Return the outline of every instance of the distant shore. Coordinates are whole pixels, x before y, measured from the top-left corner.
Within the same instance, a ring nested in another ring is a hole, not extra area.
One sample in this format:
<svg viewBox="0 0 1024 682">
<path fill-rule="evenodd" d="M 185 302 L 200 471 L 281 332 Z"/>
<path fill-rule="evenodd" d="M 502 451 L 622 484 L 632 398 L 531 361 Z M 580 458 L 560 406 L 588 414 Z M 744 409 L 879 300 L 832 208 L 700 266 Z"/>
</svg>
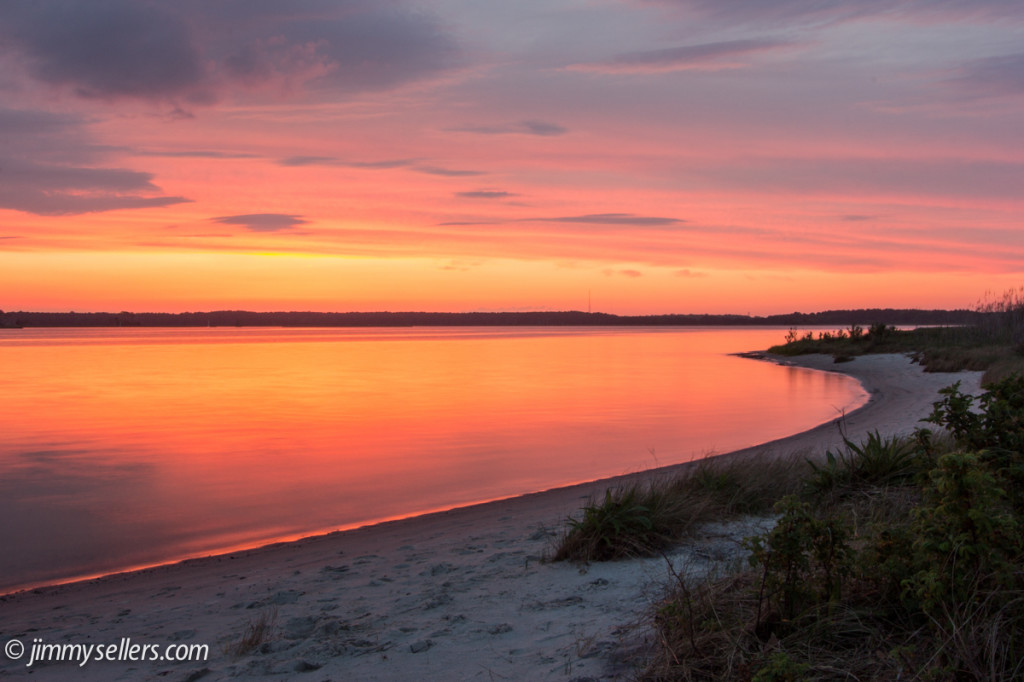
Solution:
<svg viewBox="0 0 1024 682">
<path fill-rule="evenodd" d="M 239 310 L 175 313 L 125 312 L 43 312 L 21 311 L 0 312 L 0 327 L 19 328 L 54 327 L 266 327 L 270 326 L 291 327 L 526 326 L 771 326 L 794 327 L 820 326 L 845 327 L 856 324 L 919 325 L 954 325 L 977 324 L 985 314 L 970 310 L 858 309 L 760 316 L 729 314 L 676 314 L 620 315 L 597 312 L 567 311 L 493 312 L 298 312 L 258 312 Z"/>
<path fill-rule="evenodd" d="M 583 567 L 543 561 L 567 516 L 575 514 L 588 498 L 629 479 L 670 475 L 689 465 L 679 465 L 261 548 L 0 597 L 4 638 L 51 643 L 116 643 L 126 636 L 139 643 L 208 644 L 209 656 L 204 662 L 107 662 L 35 664 L 0 659 L 0 672 L 14 676 L 45 666 L 47 679 L 131 679 L 169 674 L 169 679 L 240 679 L 314 671 L 317 679 L 534 679 L 569 680 L 578 678 L 631 679 L 623 655 L 642 632 L 628 627 L 668 577 L 666 559 L 636 560 Z M 803 433 L 728 454 L 732 457 L 762 457 L 804 451 L 810 456 L 841 445 L 844 436 L 856 441 L 875 429 L 886 435 L 912 432 L 938 398 L 937 390 L 960 380 L 966 390 L 977 390 L 981 373 L 926 374 L 902 355 L 863 356 L 837 366 L 826 356 L 806 356 L 773 361 L 847 374 L 859 380 L 872 397 L 864 407 Z M 748 519 L 732 524 L 719 524 L 668 556 L 677 569 L 698 574 L 741 556 L 738 540 L 769 520 Z M 237 657 L 224 653 L 243 637 L 249 624 L 274 617 L 269 638 L 255 650 Z"/>
</svg>

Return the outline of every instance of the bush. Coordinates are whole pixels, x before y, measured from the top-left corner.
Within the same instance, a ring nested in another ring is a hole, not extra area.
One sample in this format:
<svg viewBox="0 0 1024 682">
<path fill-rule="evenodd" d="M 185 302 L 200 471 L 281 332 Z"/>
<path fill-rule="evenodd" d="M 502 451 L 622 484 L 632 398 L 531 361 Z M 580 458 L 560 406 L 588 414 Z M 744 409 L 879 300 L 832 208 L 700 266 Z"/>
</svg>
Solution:
<svg viewBox="0 0 1024 682">
<path fill-rule="evenodd" d="M 955 442 L 948 448 L 929 431 L 919 430 L 914 439 L 883 438 L 878 432 L 812 465 L 804 487 L 816 494 L 840 492 L 829 504 L 812 504 L 790 495 L 775 507 L 780 516 L 774 529 L 748 540 L 751 570 L 693 590 L 682 582 L 659 607 L 653 621 L 667 652 L 647 673 L 647 679 L 950 679 L 1008 681 L 1024 679 L 1024 425 L 1024 378 L 1012 377 L 993 385 L 979 399 L 961 393 L 958 383 L 943 390 L 929 421 L 949 431 Z M 705 486 L 727 488 L 728 480 L 704 476 Z"/>
<path fill-rule="evenodd" d="M 853 553 L 847 542 L 848 531 L 841 519 L 831 515 L 821 519 L 812 513 L 810 505 L 799 501 L 795 496 L 786 496 L 775 508 L 782 515 L 774 528 L 764 535 L 748 538 L 746 545 L 751 550 L 750 564 L 760 570 L 762 575 L 759 598 L 766 608 L 767 622 L 762 622 L 760 604 L 757 628 L 764 638 L 773 633 L 774 620 L 791 621 L 807 609 L 821 604 L 836 605 L 841 598 L 844 579 L 849 576 Z"/>
</svg>

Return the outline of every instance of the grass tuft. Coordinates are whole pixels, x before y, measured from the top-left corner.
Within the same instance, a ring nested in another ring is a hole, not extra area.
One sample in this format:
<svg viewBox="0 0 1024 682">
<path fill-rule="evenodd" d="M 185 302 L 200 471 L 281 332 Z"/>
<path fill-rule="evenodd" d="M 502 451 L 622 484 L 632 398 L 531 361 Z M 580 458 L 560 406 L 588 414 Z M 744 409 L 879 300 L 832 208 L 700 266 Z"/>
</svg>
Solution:
<svg viewBox="0 0 1024 682">
<path fill-rule="evenodd" d="M 858 489 L 870 487 L 883 487 L 903 484 L 921 472 L 928 461 L 913 438 L 882 437 L 877 430 L 867 435 L 868 439 L 859 445 L 844 437 L 844 448 L 836 452 L 826 451 L 824 462 L 808 461 L 810 472 L 805 482 L 807 490 L 816 495 L 831 494 L 846 495 Z"/>
<path fill-rule="evenodd" d="M 769 511 L 782 490 L 789 494 L 798 490 L 807 466 L 799 455 L 784 458 L 709 458 L 675 476 L 626 485 L 605 491 L 603 499 L 592 499 L 582 508 L 580 517 L 568 519 L 566 529 L 555 550 L 553 560 L 600 561 L 652 555 L 680 540 L 702 523 Z"/>
<path fill-rule="evenodd" d="M 263 611 L 254 619 L 248 621 L 240 638 L 236 641 L 228 643 L 224 648 L 224 652 L 233 659 L 237 659 L 254 652 L 273 637 L 278 613 L 276 608 L 267 611 Z"/>
</svg>

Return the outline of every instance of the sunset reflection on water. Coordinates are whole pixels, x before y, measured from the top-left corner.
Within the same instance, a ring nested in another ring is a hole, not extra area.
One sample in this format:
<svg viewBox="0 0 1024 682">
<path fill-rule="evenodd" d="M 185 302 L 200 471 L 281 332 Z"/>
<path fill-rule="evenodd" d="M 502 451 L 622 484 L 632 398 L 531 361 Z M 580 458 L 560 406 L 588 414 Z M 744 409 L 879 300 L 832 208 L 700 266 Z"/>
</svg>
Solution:
<svg viewBox="0 0 1024 682">
<path fill-rule="evenodd" d="M 858 384 L 847 377 L 738 358 L 725 353 L 762 348 L 781 340 L 784 331 L 753 329 L 592 329 L 427 328 L 423 329 L 123 329 L 21 330 L 0 336 L 0 354 L 9 388 L 0 420 L 0 542 L 7 550 L 0 559 L 0 588 L 117 569 L 524 493 L 683 461 L 775 439 L 835 418 L 868 398 Z"/>
</svg>

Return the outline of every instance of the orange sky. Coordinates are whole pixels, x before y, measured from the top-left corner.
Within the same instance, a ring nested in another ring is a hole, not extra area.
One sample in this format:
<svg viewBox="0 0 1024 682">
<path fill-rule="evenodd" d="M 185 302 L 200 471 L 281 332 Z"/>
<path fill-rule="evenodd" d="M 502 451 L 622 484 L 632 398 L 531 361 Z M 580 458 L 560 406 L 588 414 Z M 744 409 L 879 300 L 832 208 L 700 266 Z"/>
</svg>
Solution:
<svg viewBox="0 0 1024 682">
<path fill-rule="evenodd" d="M 1023 4 L 990 0 L 822 2 L 807 0 L 665 0 L 388 3 L 359 0 L 309 0 L 287 3 L 116 0 L 102 4 L 47 0 L 0 5 L 0 307 L 5 310 L 544 310 L 587 309 L 618 313 L 776 313 L 850 307 L 966 307 L 986 293 L 1019 286 L 1024 250 Z"/>
</svg>

